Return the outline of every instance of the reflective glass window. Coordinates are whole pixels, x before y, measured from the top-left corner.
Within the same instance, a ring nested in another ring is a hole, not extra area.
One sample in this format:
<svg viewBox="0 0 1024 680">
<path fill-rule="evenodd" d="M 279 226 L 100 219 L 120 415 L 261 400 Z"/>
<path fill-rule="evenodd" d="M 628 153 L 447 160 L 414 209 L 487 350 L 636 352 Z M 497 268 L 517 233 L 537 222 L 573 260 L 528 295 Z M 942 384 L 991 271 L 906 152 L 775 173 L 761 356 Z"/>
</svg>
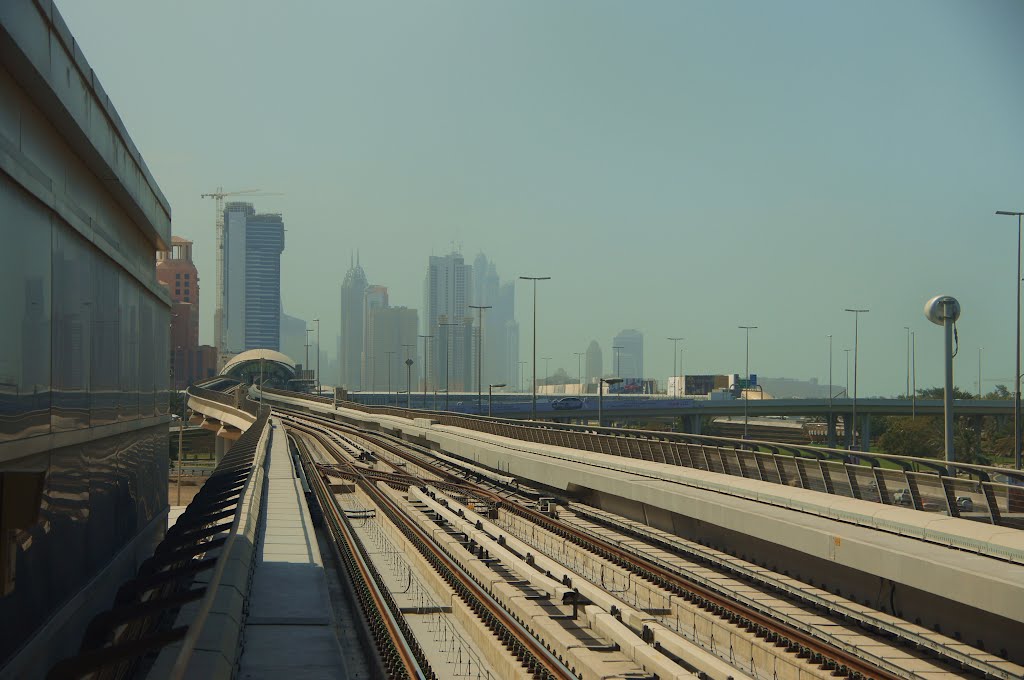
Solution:
<svg viewBox="0 0 1024 680">
<path fill-rule="evenodd" d="M 132 420 L 139 417 L 139 356 L 140 348 L 139 311 L 139 292 L 136 281 L 123 271 L 120 276 L 120 322 L 119 326 L 121 349 L 121 355 L 119 379 L 120 383 L 120 397 L 119 420 Z"/>
<path fill-rule="evenodd" d="M 98 255 L 94 271 L 95 277 L 94 289 L 95 293 L 94 308 L 91 378 L 92 426 L 110 424 L 117 420 L 120 361 L 119 302 L 120 286 L 118 265 L 102 255 Z"/>
<path fill-rule="evenodd" d="M 51 423 L 54 430 L 70 430 L 89 426 L 90 408 L 90 375 L 93 320 L 97 314 L 93 287 L 96 254 L 82 238 L 65 225 L 58 223 L 53 231 L 53 256 L 52 260 L 53 280 L 52 375 L 53 394 Z"/>
<path fill-rule="evenodd" d="M 52 293 L 51 288 L 51 224 L 48 210 L 10 182 L 5 175 L 0 175 L 0 237 L 6 245 L 0 249 L 0 318 L 3 322 L 0 326 L 0 442 L 48 432 L 50 425 L 50 333 Z"/>
<path fill-rule="evenodd" d="M 168 326 L 164 326 L 160 333 L 156 333 L 154 313 L 155 305 L 152 298 L 146 293 L 140 293 L 139 302 L 140 315 L 139 320 L 140 339 L 139 354 L 139 417 L 149 417 L 154 415 L 155 404 L 156 340 L 157 335 L 166 336 L 168 332 Z M 163 365 L 167 365 L 170 357 L 165 354 L 162 358 Z"/>
</svg>

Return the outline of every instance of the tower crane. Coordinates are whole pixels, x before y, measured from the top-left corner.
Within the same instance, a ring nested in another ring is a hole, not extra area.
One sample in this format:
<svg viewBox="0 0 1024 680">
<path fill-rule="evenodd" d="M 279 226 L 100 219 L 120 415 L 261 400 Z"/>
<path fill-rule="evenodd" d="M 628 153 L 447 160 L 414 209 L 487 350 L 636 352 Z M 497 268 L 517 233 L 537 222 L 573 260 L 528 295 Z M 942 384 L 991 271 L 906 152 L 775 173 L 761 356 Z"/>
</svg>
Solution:
<svg viewBox="0 0 1024 680">
<path fill-rule="evenodd" d="M 214 342 L 217 353 L 218 370 L 222 367 L 226 352 L 224 296 L 225 268 L 224 263 L 224 198 L 234 196 L 256 197 L 269 196 L 278 196 L 284 194 L 275 192 L 265 192 L 259 189 L 253 189 L 225 192 L 223 187 L 217 187 L 216 191 L 201 194 L 201 198 L 215 198 L 216 268 L 216 294 L 215 317 L 215 337 Z"/>
</svg>

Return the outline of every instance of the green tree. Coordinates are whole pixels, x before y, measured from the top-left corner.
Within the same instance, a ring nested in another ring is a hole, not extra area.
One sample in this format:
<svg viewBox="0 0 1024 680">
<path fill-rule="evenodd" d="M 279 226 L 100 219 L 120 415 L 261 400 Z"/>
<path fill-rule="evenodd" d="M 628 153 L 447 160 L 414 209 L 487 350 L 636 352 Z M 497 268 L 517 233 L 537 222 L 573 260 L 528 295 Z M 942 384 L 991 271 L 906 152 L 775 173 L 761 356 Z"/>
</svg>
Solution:
<svg viewBox="0 0 1024 680">
<path fill-rule="evenodd" d="M 997 384 L 992 392 L 985 395 L 984 399 L 997 400 L 1007 400 L 1013 398 L 1006 385 Z"/>
<path fill-rule="evenodd" d="M 943 435 L 942 430 L 941 420 L 935 417 L 928 416 L 910 417 L 900 417 L 895 416 L 886 418 L 886 426 L 885 431 L 878 440 L 878 446 L 883 452 L 895 455 L 926 457 L 937 457 L 943 452 L 942 439 Z"/>
<path fill-rule="evenodd" d="M 930 388 L 921 388 L 916 391 L 919 399 L 936 399 L 940 400 L 944 398 L 944 387 L 932 387 Z M 965 400 L 975 399 L 976 395 L 954 386 L 953 392 L 954 394 L 954 399 Z"/>
</svg>

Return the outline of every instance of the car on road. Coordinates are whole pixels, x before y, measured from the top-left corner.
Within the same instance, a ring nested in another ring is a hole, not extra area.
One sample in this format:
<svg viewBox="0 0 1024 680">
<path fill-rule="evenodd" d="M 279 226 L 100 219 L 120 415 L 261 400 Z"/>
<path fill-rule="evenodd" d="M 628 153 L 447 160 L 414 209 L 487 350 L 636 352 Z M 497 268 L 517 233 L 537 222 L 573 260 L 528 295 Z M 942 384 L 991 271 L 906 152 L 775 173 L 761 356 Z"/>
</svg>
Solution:
<svg viewBox="0 0 1024 680">
<path fill-rule="evenodd" d="M 556 410 L 566 410 L 581 409 L 584 403 L 583 400 L 577 397 L 562 397 L 564 398 L 557 399 L 551 402 L 551 407 Z"/>
</svg>

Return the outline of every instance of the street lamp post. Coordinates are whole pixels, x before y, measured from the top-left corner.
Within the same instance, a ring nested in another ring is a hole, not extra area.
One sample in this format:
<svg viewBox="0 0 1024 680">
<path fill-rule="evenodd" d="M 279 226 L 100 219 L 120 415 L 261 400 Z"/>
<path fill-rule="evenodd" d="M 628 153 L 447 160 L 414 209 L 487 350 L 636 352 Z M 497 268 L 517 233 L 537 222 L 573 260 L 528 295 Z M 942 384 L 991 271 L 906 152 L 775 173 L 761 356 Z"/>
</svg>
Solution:
<svg viewBox="0 0 1024 680">
<path fill-rule="evenodd" d="M 909 397 L 910 387 L 910 336 L 911 330 L 909 326 L 904 326 L 904 328 L 907 332 L 906 337 L 906 390 L 905 394 Z"/>
<path fill-rule="evenodd" d="M 413 358 L 407 358 L 405 361 L 407 368 L 407 409 L 411 409 L 411 373 L 414 362 Z"/>
<path fill-rule="evenodd" d="M 1014 410 L 1014 449 L 1015 469 L 1021 469 L 1022 463 L 1022 457 L 1021 448 L 1022 444 L 1021 417 L 1021 398 L 1020 394 L 1021 384 L 1021 249 L 1022 225 L 1021 218 L 1024 212 L 1008 211 L 997 211 L 995 215 L 1016 216 L 1018 220 L 1017 271 L 1015 279 L 1016 299 L 1016 336 Z"/>
<path fill-rule="evenodd" d="M 623 380 L 620 378 L 599 378 L 598 422 L 598 426 L 603 428 L 603 388 L 605 384 L 610 385 L 621 383 Z"/>
<path fill-rule="evenodd" d="M 524 280 L 528 280 L 533 282 L 533 332 L 532 365 L 533 374 L 532 385 L 531 419 L 536 421 L 537 380 L 536 375 L 536 349 L 537 325 L 536 321 L 537 315 L 537 282 L 540 281 L 550 280 L 551 277 L 538 277 L 520 276 L 519 279 Z"/>
<path fill-rule="evenodd" d="M 851 416 L 853 431 L 852 429 L 851 450 L 857 450 L 856 404 L 858 391 L 858 380 L 859 316 L 860 313 L 866 313 L 870 310 L 864 309 L 852 309 L 848 308 L 844 310 L 855 314 L 855 336 L 854 359 L 854 388 L 852 400 L 852 416 Z"/>
<path fill-rule="evenodd" d="M 423 343 L 424 347 L 423 352 L 424 361 L 423 372 L 423 408 L 426 409 L 427 385 L 427 366 L 429 362 L 427 351 L 427 340 L 434 337 L 433 335 L 418 335 L 418 337 L 423 339 Z"/>
<path fill-rule="evenodd" d="M 411 408 L 411 368 L 414 362 L 411 357 L 411 351 L 415 349 L 415 343 L 411 344 L 402 344 L 402 346 L 405 350 L 405 363 L 407 367 L 407 408 Z"/>
<path fill-rule="evenodd" d="M 482 409 L 482 345 L 483 323 L 483 310 L 493 308 L 489 305 L 469 305 L 469 307 L 478 310 L 479 318 L 477 333 L 477 372 L 478 394 L 478 403 L 477 414 L 481 413 Z"/>
<path fill-rule="evenodd" d="M 386 404 L 390 404 L 391 398 L 391 370 L 393 361 L 392 358 L 396 351 L 387 351 L 385 352 L 387 363 L 387 393 Z"/>
<path fill-rule="evenodd" d="M 502 388 L 506 387 L 506 383 L 501 383 L 497 384 L 489 384 L 488 411 L 488 416 L 491 417 L 492 415 L 492 406 L 493 392 L 493 388 Z"/>
<path fill-rule="evenodd" d="M 309 364 L 309 351 L 311 344 L 309 341 L 309 333 L 313 332 L 314 329 L 306 328 L 305 358 L 304 372 L 305 372 L 307 376 L 310 371 Z"/>
<path fill-rule="evenodd" d="M 912 350 L 911 357 L 911 365 L 912 369 L 911 376 L 911 391 L 912 419 L 916 419 L 916 335 L 914 331 L 911 331 L 911 346 Z"/>
<path fill-rule="evenodd" d="M 585 352 L 574 352 L 578 359 L 578 376 L 580 388 L 578 392 L 582 395 L 584 392 L 583 384 L 584 385 L 582 373 L 582 358 L 585 354 Z"/>
<path fill-rule="evenodd" d="M 316 324 L 316 336 L 317 340 L 316 345 L 317 351 L 316 374 L 317 396 L 320 396 L 321 389 L 320 366 L 320 321 L 318 318 L 313 320 Z"/>
<path fill-rule="evenodd" d="M 744 427 L 743 438 L 748 439 L 748 410 L 749 390 L 750 386 L 749 381 L 750 376 L 749 369 L 749 331 L 759 327 L 753 326 L 740 326 L 737 328 L 745 330 L 746 336 L 746 353 L 745 376 L 746 388 L 743 392 L 744 400 Z"/>
<path fill-rule="evenodd" d="M 982 355 L 983 347 L 979 347 L 978 354 L 978 391 L 979 399 L 983 399 L 982 378 Z"/>
<path fill-rule="evenodd" d="M 450 367 L 450 332 L 449 328 L 455 326 L 461 326 L 456 322 L 440 322 L 438 327 L 444 327 L 445 341 L 446 357 L 445 366 L 445 411 L 449 410 L 450 376 L 449 365 Z"/>
<path fill-rule="evenodd" d="M 830 423 L 832 418 L 833 394 L 832 380 L 833 370 L 833 334 L 827 334 L 829 350 L 829 377 L 828 381 L 829 397 L 829 415 Z"/>
<path fill-rule="evenodd" d="M 519 391 L 522 393 L 524 390 L 524 367 L 527 362 L 523 361 L 518 361 L 517 363 L 519 367 Z"/>
<path fill-rule="evenodd" d="M 686 339 L 682 337 L 669 337 L 667 339 L 673 342 L 673 373 L 674 397 L 678 398 L 678 381 L 679 377 L 678 372 L 678 365 L 677 361 L 678 357 L 678 342 Z"/>
</svg>

